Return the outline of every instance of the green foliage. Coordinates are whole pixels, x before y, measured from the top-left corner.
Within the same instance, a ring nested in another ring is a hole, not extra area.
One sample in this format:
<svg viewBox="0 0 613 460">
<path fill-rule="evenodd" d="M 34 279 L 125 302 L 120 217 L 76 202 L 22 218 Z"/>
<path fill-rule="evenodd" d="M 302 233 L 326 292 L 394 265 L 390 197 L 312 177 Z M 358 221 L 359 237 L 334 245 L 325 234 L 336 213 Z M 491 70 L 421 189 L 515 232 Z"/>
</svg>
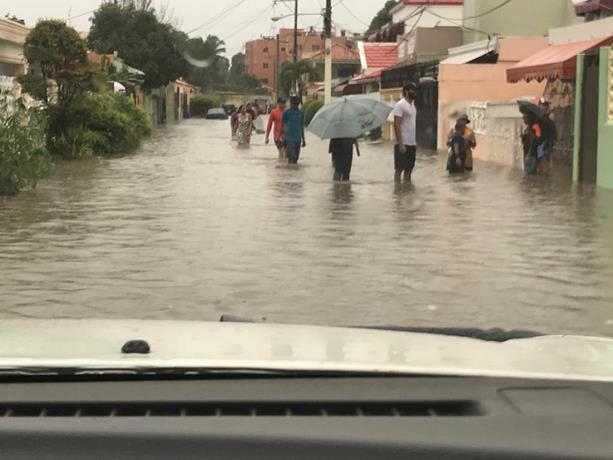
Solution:
<svg viewBox="0 0 613 460">
<path fill-rule="evenodd" d="M 26 91 L 31 91 L 31 95 L 39 98 L 48 103 L 47 80 L 51 79 L 55 81 L 58 87 L 58 104 L 63 105 L 69 105 L 80 93 L 95 88 L 95 73 L 89 67 L 87 60 L 87 52 L 86 45 L 76 30 L 66 25 L 63 21 L 53 20 L 43 20 L 29 33 L 24 45 L 24 56 L 30 64 L 38 67 L 40 73 L 32 73 L 20 80 L 24 84 Z"/>
<path fill-rule="evenodd" d="M 11 111 L 0 95 L 0 195 L 15 195 L 22 189 L 30 186 L 35 187 L 38 180 L 48 175 L 52 168 L 52 161 L 45 147 L 45 117 L 41 111 L 26 108 L 21 100 L 16 103 L 15 108 Z"/>
<path fill-rule="evenodd" d="M 311 122 L 319 110 L 324 106 L 324 102 L 319 100 L 314 100 L 309 103 L 304 109 L 305 115 L 305 125 L 308 126 Z"/>
<path fill-rule="evenodd" d="M 194 117 L 204 117 L 211 108 L 221 107 L 221 101 L 217 98 L 213 96 L 203 95 L 196 95 L 191 101 L 190 110 L 191 108 L 191 115 Z"/>
<path fill-rule="evenodd" d="M 291 62 L 285 62 L 281 68 L 280 82 L 281 88 L 285 95 L 289 95 L 296 86 L 298 87 L 298 94 L 301 98 L 305 91 L 306 85 L 308 81 L 317 78 L 317 70 L 311 61 L 304 59 L 295 63 Z"/>
<path fill-rule="evenodd" d="M 117 51 L 127 64 L 145 72 L 145 79 L 142 87 L 147 91 L 164 86 L 182 76 L 187 75 L 190 67 L 180 50 L 185 48 L 188 39 L 186 35 L 176 30 L 169 24 L 161 22 L 158 18 L 150 2 L 125 1 L 107 2 L 102 4 L 94 14 L 92 25 L 88 38 L 89 47 L 98 53 L 107 54 Z"/>
<path fill-rule="evenodd" d="M 254 92 L 258 91 L 263 93 L 267 93 L 269 92 L 260 88 L 260 83 L 256 77 L 247 73 L 247 69 L 245 61 L 245 54 L 241 53 L 237 53 L 232 57 L 230 70 L 226 87 L 228 91 L 243 92 Z"/>
<path fill-rule="evenodd" d="M 389 11 L 394 7 L 400 3 L 400 0 L 387 0 L 384 6 L 376 15 L 373 19 L 367 32 L 365 33 L 368 35 L 375 32 L 381 28 L 392 20 L 392 16 Z"/>
<path fill-rule="evenodd" d="M 140 144 L 143 138 L 151 134 L 151 125 L 146 113 L 136 107 L 132 100 L 124 95 L 106 92 L 89 94 L 70 108 L 57 107 L 50 110 L 50 127 L 48 135 L 48 142 L 51 153 L 66 159 L 77 159 L 92 155 L 107 155 L 117 153 L 125 153 L 136 149 Z"/>
<path fill-rule="evenodd" d="M 370 131 L 367 136 L 370 141 L 376 141 L 382 138 L 382 128 L 380 127 Z"/>
<path fill-rule="evenodd" d="M 221 55 L 225 52 L 225 43 L 215 35 L 208 35 L 205 41 L 202 38 L 190 39 L 186 42 L 184 53 L 188 61 L 193 66 L 187 76 L 189 82 L 198 86 L 204 91 L 210 91 L 216 89 L 225 83 L 228 79 L 230 64 L 229 60 Z"/>
</svg>

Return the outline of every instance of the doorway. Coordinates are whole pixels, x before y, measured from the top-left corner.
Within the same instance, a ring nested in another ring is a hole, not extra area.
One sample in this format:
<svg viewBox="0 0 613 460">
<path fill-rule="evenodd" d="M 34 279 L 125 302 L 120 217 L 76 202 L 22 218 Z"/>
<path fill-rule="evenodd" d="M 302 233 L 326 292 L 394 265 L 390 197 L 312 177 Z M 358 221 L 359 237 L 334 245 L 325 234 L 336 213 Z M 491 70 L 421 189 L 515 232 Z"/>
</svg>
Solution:
<svg viewBox="0 0 613 460">
<path fill-rule="evenodd" d="M 586 55 L 585 59 L 583 89 L 582 99 L 581 134 L 579 161 L 579 178 L 580 182 L 596 184 L 597 175 L 597 155 L 598 133 L 599 79 L 599 55 Z"/>
</svg>

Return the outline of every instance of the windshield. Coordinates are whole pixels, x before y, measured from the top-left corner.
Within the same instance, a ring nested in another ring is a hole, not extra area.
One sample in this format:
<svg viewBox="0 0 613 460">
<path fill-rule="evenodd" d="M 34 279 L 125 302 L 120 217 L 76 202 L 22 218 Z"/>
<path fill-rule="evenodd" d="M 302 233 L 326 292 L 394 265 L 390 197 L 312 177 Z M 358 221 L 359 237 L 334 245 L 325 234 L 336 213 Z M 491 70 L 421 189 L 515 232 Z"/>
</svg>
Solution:
<svg viewBox="0 0 613 460">
<path fill-rule="evenodd" d="M 544 11 L 532 1 L 533 19 L 520 15 L 522 3 L 497 1 L 428 2 L 320 0 L 116 1 L 22 0 L 0 14 L 0 108 L 0 319 L 112 319 L 216 321 L 223 315 L 302 325 L 424 328 L 496 328 L 554 334 L 613 337 L 613 180 L 610 81 L 610 37 L 582 39 L 609 11 L 584 12 L 568 1 Z M 538 54 L 564 48 L 553 72 Z M 568 55 L 568 41 L 582 43 Z"/>
</svg>

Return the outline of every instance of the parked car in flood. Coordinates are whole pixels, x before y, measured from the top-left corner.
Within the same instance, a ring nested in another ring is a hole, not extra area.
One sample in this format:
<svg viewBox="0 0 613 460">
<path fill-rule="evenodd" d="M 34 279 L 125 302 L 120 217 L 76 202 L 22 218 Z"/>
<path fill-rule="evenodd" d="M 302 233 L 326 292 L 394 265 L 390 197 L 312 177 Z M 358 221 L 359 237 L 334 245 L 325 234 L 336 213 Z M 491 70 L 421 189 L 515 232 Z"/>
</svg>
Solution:
<svg viewBox="0 0 613 460">
<path fill-rule="evenodd" d="M 228 116 L 223 108 L 214 108 L 209 110 L 206 116 L 206 119 L 211 119 L 224 120 L 228 119 Z"/>
</svg>

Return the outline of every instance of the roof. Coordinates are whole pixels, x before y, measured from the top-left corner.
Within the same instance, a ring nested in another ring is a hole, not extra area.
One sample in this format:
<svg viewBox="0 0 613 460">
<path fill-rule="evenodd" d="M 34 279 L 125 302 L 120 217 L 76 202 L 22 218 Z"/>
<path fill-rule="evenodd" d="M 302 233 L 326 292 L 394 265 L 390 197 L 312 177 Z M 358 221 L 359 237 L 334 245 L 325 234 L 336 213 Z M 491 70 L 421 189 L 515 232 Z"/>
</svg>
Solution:
<svg viewBox="0 0 613 460">
<path fill-rule="evenodd" d="M 491 52 L 497 52 L 498 40 L 494 39 L 492 40 L 487 40 L 471 43 L 470 44 L 452 48 L 449 49 L 449 57 L 441 62 L 441 64 L 466 64 L 486 55 Z"/>
<path fill-rule="evenodd" d="M 362 46 L 364 54 L 362 65 L 364 69 L 381 69 L 390 67 L 397 64 L 398 60 L 398 45 L 395 43 L 360 43 L 360 51 L 362 51 Z"/>
<path fill-rule="evenodd" d="M 613 43 L 613 36 L 598 39 L 559 45 L 551 45 L 524 60 L 507 70 L 507 81 L 515 83 L 523 79 L 527 81 L 534 80 L 541 81 L 547 79 L 554 79 L 571 80 L 576 77 L 576 59 L 577 55 L 588 52 L 605 45 Z"/>
<path fill-rule="evenodd" d="M 350 81 L 350 84 L 355 84 L 357 83 L 362 84 L 371 82 L 375 82 L 379 80 L 381 76 L 382 72 L 382 70 L 378 70 L 369 74 L 363 74 L 358 76 L 354 78 Z"/>
<path fill-rule="evenodd" d="M 348 48 L 348 47 L 338 43 L 334 43 L 332 49 L 332 61 L 345 61 L 360 62 L 360 57 L 358 51 L 354 48 Z M 316 53 L 315 53 L 305 58 L 315 61 L 323 61 L 325 58 L 324 50 L 322 50 Z"/>
</svg>

